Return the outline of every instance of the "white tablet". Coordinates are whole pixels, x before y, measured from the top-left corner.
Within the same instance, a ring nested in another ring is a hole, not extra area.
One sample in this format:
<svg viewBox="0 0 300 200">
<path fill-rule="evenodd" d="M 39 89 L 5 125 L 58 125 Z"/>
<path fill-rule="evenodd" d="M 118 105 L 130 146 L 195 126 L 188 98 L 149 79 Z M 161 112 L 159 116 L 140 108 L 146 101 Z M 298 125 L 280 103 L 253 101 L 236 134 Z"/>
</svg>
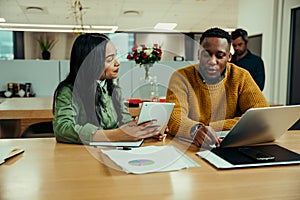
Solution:
<svg viewBox="0 0 300 200">
<path fill-rule="evenodd" d="M 137 125 L 138 124 L 144 123 L 151 120 L 156 120 L 153 124 L 153 125 L 157 125 L 161 127 L 161 129 L 165 128 L 166 127 L 171 115 L 175 105 L 175 103 L 171 103 L 153 102 L 143 102 L 138 119 Z"/>
</svg>

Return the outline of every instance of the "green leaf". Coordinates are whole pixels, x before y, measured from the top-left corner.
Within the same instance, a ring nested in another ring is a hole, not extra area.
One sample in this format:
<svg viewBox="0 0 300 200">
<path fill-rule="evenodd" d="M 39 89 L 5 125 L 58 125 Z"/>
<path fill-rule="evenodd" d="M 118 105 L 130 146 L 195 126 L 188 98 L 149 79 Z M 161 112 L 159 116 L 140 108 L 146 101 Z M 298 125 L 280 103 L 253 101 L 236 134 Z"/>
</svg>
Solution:
<svg viewBox="0 0 300 200">
<path fill-rule="evenodd" d="M 37 40 L 38 42 L 42 51 L 49 51 L 53 48 L 56 43 L 56 40 L 49 40 L 47 37 L 46 39 L 42 38 L 42 36 L 38 39 Z"/>
</svg>

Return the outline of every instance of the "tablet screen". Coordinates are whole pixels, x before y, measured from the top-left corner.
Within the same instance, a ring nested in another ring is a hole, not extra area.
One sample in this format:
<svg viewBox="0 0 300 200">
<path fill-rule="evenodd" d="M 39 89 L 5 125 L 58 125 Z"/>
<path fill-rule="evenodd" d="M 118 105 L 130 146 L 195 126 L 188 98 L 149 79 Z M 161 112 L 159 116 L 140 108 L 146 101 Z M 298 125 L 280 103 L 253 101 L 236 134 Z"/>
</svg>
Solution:
<svg viewBox="0 0 300 200">
<path fill-rule="evenodd" d="M 160 128 L 166 127 L 167 124 L 172 113 L 173 109 L 175 105 L 174 103 L 169 103 L 151 102 L 144 102 L 142 105 L 141 110 L 139 115 L 137 124 L 143 123 L 151 120 L 155 120 L 154 124 L 152 125 L 158 125 L 162 127 Z"/>
</svg>

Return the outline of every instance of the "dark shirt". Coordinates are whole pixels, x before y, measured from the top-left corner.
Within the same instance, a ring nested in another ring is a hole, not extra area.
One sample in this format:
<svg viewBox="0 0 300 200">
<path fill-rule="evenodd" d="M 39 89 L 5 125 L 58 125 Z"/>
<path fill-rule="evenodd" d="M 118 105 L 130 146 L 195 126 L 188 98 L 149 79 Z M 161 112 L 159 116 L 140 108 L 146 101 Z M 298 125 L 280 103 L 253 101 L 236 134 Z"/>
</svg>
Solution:
<svg viewBox="0 0 300 200">
<path fill-rule="evenodd" d="M 259 87 L 261 91 L 264 89 L 265 79 L 265 73 L 263 60 L 258 56 L 253 54 L 248 50 L 248 53 L 242 58 L 238 60 L 236 60 L 236 54 L 233 55 L 231 61 L 233 63 L 240 67 L 241 67 L 249 71 L 252 77 L 255 81 Z"/>
</svg>

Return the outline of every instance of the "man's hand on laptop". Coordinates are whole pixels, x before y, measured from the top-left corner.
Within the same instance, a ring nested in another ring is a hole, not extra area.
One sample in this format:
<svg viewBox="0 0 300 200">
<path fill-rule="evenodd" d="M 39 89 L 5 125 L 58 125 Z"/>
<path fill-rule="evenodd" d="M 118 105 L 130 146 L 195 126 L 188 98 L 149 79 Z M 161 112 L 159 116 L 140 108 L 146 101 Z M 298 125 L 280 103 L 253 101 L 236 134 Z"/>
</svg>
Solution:
<svg viewBox="0 0 300 200">
<path fill-rule="evenodd" d="M 215 131 L 209 126 L 199 125 L 199 127 L 193 138 L 193 142 L 195 145 L 204 149 L 208 149 L 213 147 L 211 146 L 215 146 L 217 147 L 220 145 L 221 139 L 218 138 Z"/>
</svg>

